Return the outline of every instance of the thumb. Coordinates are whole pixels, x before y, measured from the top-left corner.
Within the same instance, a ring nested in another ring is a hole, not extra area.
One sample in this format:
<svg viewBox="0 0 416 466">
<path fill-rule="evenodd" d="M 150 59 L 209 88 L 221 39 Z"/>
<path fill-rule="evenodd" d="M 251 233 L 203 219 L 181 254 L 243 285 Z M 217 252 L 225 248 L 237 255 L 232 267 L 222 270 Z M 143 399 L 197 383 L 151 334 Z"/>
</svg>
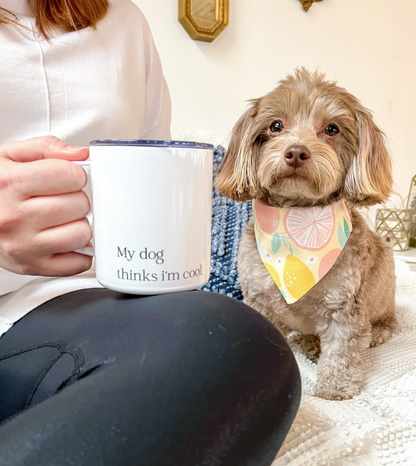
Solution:
<svg viewBox="0 0 416 466">
<path fill-rule="evenodd" d="M 61 140 L 53 136 L 46 136 L 28 139 L 23 141 L 9 143 L 3 146 L 0 146 L 0 157 L 7 158 L 16 162 L 29 162 L 44 159 L 48 159 L 52 158 L 79 161 L 86 160 L 89 155 L 89 148 L 87 147 L 69 146 Z"/>
</svg>

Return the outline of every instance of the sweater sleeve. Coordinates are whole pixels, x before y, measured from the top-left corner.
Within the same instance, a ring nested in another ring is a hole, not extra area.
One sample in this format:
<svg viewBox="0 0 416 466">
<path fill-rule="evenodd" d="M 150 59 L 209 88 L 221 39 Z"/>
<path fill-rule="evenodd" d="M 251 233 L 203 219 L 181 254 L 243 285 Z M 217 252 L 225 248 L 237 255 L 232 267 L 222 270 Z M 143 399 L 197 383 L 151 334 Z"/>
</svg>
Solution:
<svg viewBox="0 0 416 466">
<path fill-rule="evenodd" d="M 142 139 L 171 139 L 170 127 L 171 123 L 171 102 L 170 95 L 167 84 L 164 77 L 161 62 L 150 29 L 146 20 L 143 15 L 143 39 L 145 51 L 146 75 L 146 82 L 145 86 L 146 90 L 144 115 L 141 136 Z"/>
<path fill-rule="evenodd" d="M 19 289 L 23 286 L 35 279 L 40 277 L 38 277 L 25 275 L 21 275 L 10 272 L 4 269 L 0 268 L 0 297 L 6 294 Z"/>
</svg>

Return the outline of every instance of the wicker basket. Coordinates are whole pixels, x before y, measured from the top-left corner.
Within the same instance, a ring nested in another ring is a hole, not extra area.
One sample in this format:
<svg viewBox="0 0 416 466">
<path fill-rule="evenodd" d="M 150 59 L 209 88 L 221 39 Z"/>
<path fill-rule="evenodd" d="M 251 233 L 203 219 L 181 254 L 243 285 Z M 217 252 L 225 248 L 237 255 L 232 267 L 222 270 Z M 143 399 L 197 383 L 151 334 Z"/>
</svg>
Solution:
<svg viewBox="0 0 416 466">
<path fill-rule="evenodd" d="M 412 210 L 408 209 L 378 209 L 376 217 L 376 229 L 380 236 L 389 238 L 392 243 L 393 250 L 400 251 L 404 251 L 409 248 L 410 230 L 414 214 Z"/>
</svg>

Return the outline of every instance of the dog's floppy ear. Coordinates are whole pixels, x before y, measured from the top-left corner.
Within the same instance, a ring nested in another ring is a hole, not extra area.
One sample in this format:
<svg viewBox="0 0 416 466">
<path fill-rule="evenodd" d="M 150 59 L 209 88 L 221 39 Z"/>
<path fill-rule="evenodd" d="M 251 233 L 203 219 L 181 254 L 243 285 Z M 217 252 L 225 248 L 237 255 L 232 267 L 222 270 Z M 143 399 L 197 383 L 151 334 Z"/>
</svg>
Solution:
<svg viewBox="0 0 416 466">
<path fill-rule="evenodd" d="M 258 134 L 255 127 L 255 118 L 257 114 L 259 99 L 251 101 L 251 106 L 243 115 L 236 124 L 233 130 L 230 142 L 225 156 L 219 168 L 219 174 L 214 184 L 220 193 L 237 201 L 247 201 L 253 199 L 257 192 L 257 184 L 256 175 L 257 159 L 260 146 L 260 142 L 256 141 Z"/>
<path fill-rule="evenodd" d="M 392 187 L 392 173 L 391 160 L 386 145 L 384 135 L 380 129 L 376 126 L 372 118 L 370 111 L 361 106 L 356 111 L 356 122 L 358 133 L 358 146 L 357 153 L 354 157 L 352 164 L 347 174 L 345 184 L 345 195 L 346 199 L 357 205 L 368 206 L 383 202 L 389 197 Z"/>
</svg>

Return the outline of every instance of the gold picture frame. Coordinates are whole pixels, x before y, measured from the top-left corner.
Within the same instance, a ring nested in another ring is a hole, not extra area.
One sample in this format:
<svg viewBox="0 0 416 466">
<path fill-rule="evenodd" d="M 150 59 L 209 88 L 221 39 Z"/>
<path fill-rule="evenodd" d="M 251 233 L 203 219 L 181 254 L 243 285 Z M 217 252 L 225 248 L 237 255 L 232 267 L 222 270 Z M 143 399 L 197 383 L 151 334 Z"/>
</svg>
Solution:
<svg viewBox="0 0 416 466">
<path fill-rule="evenodd" d="M 319 2 L 323 0 L 300 0 L 302 4 L 304 10 L 307 11 L 308 11 L 310 7 L 311 7 L 314 2 Z"/>
<path fill-rule="evenodd" d="M 207 42 L 211 42 L 228 26 L 229 20 L 229 0 L 179 0 L 179 12 L 178 17 L 180 22 L 192 39 Z"/>
</svg>

